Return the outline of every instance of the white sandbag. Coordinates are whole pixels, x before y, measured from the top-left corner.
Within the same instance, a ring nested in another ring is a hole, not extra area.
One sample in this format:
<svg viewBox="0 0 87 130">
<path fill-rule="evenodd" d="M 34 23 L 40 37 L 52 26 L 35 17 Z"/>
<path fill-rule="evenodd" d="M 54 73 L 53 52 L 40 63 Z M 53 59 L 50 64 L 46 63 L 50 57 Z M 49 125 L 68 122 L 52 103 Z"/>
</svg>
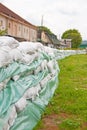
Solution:
<svg viewBox="0 0 87 130">
<path fill-rule="evenodd" d="M 41 69 L 43 72 L 46 68 L 47 70 L 47 60 L 43 60 L 41 64 Z"/>
<path fill-rule="evenodd" d="M 30 55 L 35 53 L 35 51 L 39 51 L 38 50 L 43 48 L 43 45 L 40 43 L 26 42 L 20 42 L 19 45 L 18 49 L 23 53 L 28 54 L 26 53 L 30 54 Z"/>
<path fill-rule="evenodd" d="M 34 71 L 34 75 L 38 74 L 41 70 L 41 66 L 38 66 Z"/>
<path fill-rule="evenodd" d="M 55 68 L 54 70 L 55 65 L 54 67 L 54 61 L 52 60 L 50 60 L 47 64 L 48 69 L 50 73 L 54 74 L 55 72 Z"/>
<path fill-rule="evenodd" d="M 9 46 L 0 46 L 0 50 L 1 50 L 8 53 L 12 50 L 11 49 Z"/>
<path fill-rule="evenodd" d="M 55 59 L 54 61 L 54 74 L 57 73 L 61 72 L 60 71 L 59 65 L 57 61 Z"/>
<path fill-rule="evenodd" d="M 21 62 L 28 65 L 38 58 L 38 53 L 36 53 L 31 55 L 27 54 L 23 54 L 23 59 L 22 57 Z"/>
<path fill-rule="evenodd" d="M 11 48 L 15 48 L 19 46 L 19 42 L 15 39 L 12 37 L 4 36 L 0 36 L 0 46 L 9 46 Z"/>
<path fill-rule="evenodd" d="M 12 62 L 12 61 L 8 52 L 8 50 L 6 50 L 6 46 L 4 49 L 4 47 L 0 47 L 0 67 L 6 66 L 7 65 Z"/>
<path fill-rule="evenodd" d="M 36 50 L 40 51 L 38 52 L 44 51 L 44 47 L 42 43 L 38 42 L 35 42 L 35 46 Z"/>
<path fill-rule="evenodd" d="M 26 99 L 23 97 L 21 98 L 15 103 L 16 111 L 19 112 L 21 111 L 26 107 L 27 103 Z"/>
<path fill-rule="evenodd" d="M 9 124 L 7 123 L 6 123 L 2 130 L 9 130 L 10 128 Z"/>
<path fill-rule="evenodd" d="M 10 127 L 13 125 L 17 116 L 16 109 L 14 105 L 13 105 L 9 118 L 8 123 Z"/>
<path fill-rule="evenodd" d="M 51 75 L 49 74 L 42 80 L 41 79 L 40 85 L 42 89 L 46 83 L 51 79 Z"/>
<path fill-rule="evenodd" d="M 0 92 L 4 87 L 4 82 L 1 82 L 0 85 Z"/>
<path fill-rule="evenodd" d="M 11 49 L 11 51 L 9 53 L 10 56 L 13 61 L 18 61 L 22 60 L 22 54 L 16 47 L 15 49 Z"/>
<path fill-rule="evenodd" d="M 20 75 L 16 75 L 12 77 L 12 80 L 17 81 L 20 77 Z"/>
<path fill-rule="evenodd" d="M 44 46 L 44 51 L 53 58 L 54 57 L 55 57 L 54 53 L 54 49 L 46 46 Z"/>
<path fill-rule="evenodd" d="M 0 91 L 5 88 L 7 84 L 10 79 L 11 78 L 7 78 L 7 79 L 0 83 Z"/>
<path fill-rule="evenodd" d="M 31 99 L 32 101 L 35 100 L 35 97 L 40 95 L 39 94 L 39 93 L 41 89 L 40 85 L 38 84 L 37 86 L 29 88 L 25 93 L 24 96 L 26 99 Z"/>
<path fill-rule="evenodd" d="M 11 78 L 8 78 L 3 81 L 6 85 L 10 79 Z"/>
</svg>

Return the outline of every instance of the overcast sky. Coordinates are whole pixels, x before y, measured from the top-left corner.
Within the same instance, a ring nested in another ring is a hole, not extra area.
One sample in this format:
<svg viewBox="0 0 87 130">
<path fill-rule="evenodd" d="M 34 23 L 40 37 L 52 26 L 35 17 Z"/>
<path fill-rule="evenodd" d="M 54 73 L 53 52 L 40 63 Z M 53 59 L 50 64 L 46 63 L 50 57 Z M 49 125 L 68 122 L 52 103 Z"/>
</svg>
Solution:
<svg viewBox="0 0 87 130">
<path fill-rule="evenodd" d="M 72 29 L 74 28 L 78 30 L 81 34 L 83 39 L 86 39 L 87 41 L 87 0 L 0 0 L 3 4 L 24 18 L 28 21 L 35 25 L 41 25 L 41 20 L 43 15 L 43 25 L 49 28 L 52 32 L 58 36 L 58 39 L 62 34 L 62 33 L 68 29 Z"/>
</svg>

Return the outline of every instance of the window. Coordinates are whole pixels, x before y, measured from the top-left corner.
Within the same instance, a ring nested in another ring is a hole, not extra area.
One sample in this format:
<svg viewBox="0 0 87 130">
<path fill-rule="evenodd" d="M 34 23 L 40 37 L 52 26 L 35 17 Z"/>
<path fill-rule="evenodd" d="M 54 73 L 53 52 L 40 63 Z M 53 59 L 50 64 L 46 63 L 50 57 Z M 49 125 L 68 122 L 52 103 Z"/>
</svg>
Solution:
<svg viewBox="0 0 87 130">
<path fill-rule="evenodd" d="M 8 25 L 9 29 L 11 26 L 10 22 Z"/>
<path fill-rule="evenodd" d="M 28 34 L 28 30 L 27 28 L 27 32 Z"/>
<path fill-rule="evenodd" d="M 0 24 L 0 26 L 3 26 L 3 21 L 1 19 Z"/>
</svg>

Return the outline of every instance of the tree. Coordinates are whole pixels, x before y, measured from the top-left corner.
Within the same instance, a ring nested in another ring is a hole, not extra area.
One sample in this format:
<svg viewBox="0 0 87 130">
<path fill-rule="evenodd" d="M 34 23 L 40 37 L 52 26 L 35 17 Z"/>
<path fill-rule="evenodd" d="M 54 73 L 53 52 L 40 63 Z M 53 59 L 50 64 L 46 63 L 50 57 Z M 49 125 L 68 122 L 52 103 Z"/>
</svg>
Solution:
<svg viewBox="0 0 87 130">
<path fill-rule="evenodd" d="M 80 34 L 78 30 L 74 29 L 71 29 L 67 30 L 63 33 L 61 38 L 64 39 L 71 39 L 72 47 L 73 48 L 79 48 L 77 47 L 81 44 L 82 40 L 81 34 Z"/>
<path fill-rule="evenodd" d="M 49 34 L 53 34 L 51 31 L 51 30 L 44 26 L 38 26 L 38 30 L 44 31 L 48 33 Z"/>
<path fill-rule="evenodd" d="M 0 36 L 2 36 L 6 34 L 7 32 L 7 30 L 0 30 Z"/>
</svg>

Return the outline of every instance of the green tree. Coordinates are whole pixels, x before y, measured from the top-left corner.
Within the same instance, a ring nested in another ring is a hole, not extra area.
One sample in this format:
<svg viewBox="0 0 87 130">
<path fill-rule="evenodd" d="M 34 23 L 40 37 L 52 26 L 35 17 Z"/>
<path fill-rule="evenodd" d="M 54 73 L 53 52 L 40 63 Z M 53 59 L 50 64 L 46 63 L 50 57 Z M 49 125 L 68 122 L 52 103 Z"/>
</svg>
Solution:
<svg viewBox="0 0 87 130">
<path fill-rule="evenodd" d="M 0 36 L 2 36 L 6 34 L 7 32 L 7 30 L 0 30 Z"/>
<path fill-rule="evenodd" d="M 67 30 L 63 33 L 61 38 L 64 39 L 71 39 L 72 47 L 73 48 L 79 48 L 77 47 L 81 44 L 82 40 L 81 34 L 80 34 L 78 30 L 74 29 L 71 29 Z"/>
<path fill-rule="evenodd" d="M 38 26 L 38 30 L 44 31 L 48 33 L 49 34 L 53 34 L 50 29 L 44 26 Z"/>
</svg>

